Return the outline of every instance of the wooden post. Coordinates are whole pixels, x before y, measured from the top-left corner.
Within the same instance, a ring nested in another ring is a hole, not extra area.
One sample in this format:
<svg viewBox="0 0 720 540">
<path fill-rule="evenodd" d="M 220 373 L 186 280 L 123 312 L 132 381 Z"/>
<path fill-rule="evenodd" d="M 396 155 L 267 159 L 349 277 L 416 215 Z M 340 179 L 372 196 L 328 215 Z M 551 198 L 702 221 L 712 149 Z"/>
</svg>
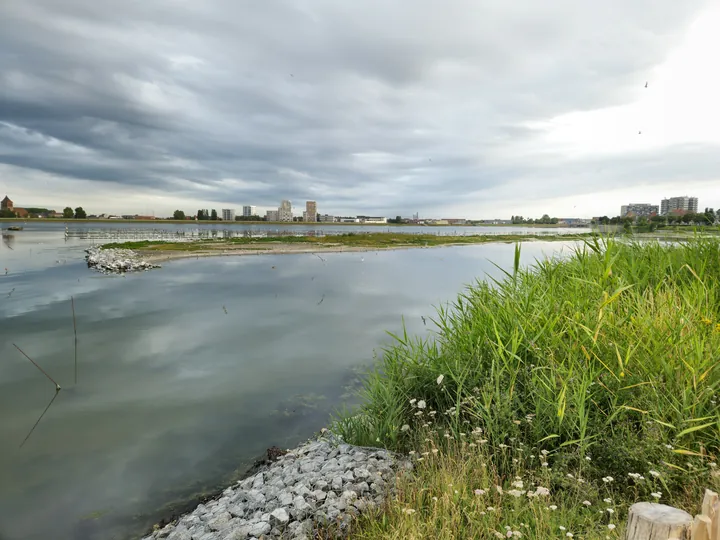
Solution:
<svg viewBox="0 0 720 540">
<path fill-rule="evenodd" d="M 691 528 L 693 524 L 693 517 L 686 512 L 663 504 L 641 502 L 632 505 L 629 510 L 628 523 L 626 534 L 626 540 L 690 540 Z"/>
<path fill-rule="evenodd" d="M 701 515 L 696 515 L 692 528 L 692 540 L 720 540 L 720 504 L 718 494 L 710 490 L 706 490 L 703 502 Z"/>
</svg>

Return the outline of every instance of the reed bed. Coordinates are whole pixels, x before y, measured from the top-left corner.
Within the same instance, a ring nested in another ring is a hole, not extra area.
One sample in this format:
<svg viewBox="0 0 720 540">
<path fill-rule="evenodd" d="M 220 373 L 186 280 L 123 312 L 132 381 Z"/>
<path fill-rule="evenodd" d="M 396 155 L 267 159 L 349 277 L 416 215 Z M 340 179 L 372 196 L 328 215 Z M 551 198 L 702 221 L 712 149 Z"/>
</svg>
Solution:
<svg viewBox="0 0 720 540">
<path fill-rule="evenodd" d="M 399 477 L 398 492 L 381 511 L 361 518 L 352 534 L 358 538 L 486 538 L 621 537 L 628 505 L 641 500 L 660 501 L 695 513 L 704 489 L 720 487 L 716 461 L 720 448 L 720 416 L 717 405 L 720 376 L 720 240 L 699 238 L 677 244 L 643 243 L 594 238 L 581 244 L 568 259 L 538 260 L 531 268 L 520 268 L 520 246 L 516 248 L 514 267 L 499 280 L 479 281 L 460 294 L 453 304 L 436 312 L 436 334 L 427 340 L 399 334 L 363 385 L 361 408 L 339 414 L 333 427 L 351 444 L 382 446 L 409 454 L 415 464 L 413 473 Z"/>
</svg>

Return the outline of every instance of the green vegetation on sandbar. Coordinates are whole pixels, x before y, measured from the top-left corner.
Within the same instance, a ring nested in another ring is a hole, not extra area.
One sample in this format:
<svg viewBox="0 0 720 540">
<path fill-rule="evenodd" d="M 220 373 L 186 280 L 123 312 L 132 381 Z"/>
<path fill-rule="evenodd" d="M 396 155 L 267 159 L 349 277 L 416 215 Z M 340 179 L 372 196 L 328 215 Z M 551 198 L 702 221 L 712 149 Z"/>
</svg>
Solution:
<svg viewBox="0 0 720 540">
<path fill-rule="evenodd" d="M 567 259 L 538 261 L 531 269 L 520 268 L 518 246 L 514 266 L 502 279 L 476 283 L 463 292 L 450 308 L 440 308 L 435 318 L 437 332 L 428 340 L 400 334 L 364 383 L 361 408 L 339 415 L 333 427 L 350 443 L 385 447 L 410 454 L 415 471 L 400 478 L 397 496 L 382 509 L 361 518 L 351 536 L 368 539 L 521 537 L 539 539 L 571 536 L 589 539 L 622 538 L 629 504 L 639 501 L 660 501 L 698 514 L 704 488 L 720 488 L 717 460 L 720 449 L 720 410 L 717 406 L 720 374 L 720 240 L 699 238 L 676 244 L 618 242 L 608 239 L 589 239 Z"/>
<path fill-rule="evenodd" d="M 339 246 L 376 248 L 411 247 L 488 243 L 493 242 L 513 242 L 533 240 L 551 241 L 562 240 L 568 241 L 596 236 L 596 233 L 588 233 L 565 235 L 471 235 L 457 236 L 426 234 L 382 233 L 348 233 L 347 234 L 320 236 L 302 236 L 288 235 L 265 237 L 239 237 L 223 239 L 201 239 L 184 242 L 175 242 L 163 240 L 153 241 L 133 241 L 121 243 L 111 243 L 103 245 L 103 249 L 112 248 L 169 251 L 189 251 L 217 249 L 226 246 L 247 245 L 302 244 L 316 245 L 320 248 L 327 246 Z"/>
</svg>

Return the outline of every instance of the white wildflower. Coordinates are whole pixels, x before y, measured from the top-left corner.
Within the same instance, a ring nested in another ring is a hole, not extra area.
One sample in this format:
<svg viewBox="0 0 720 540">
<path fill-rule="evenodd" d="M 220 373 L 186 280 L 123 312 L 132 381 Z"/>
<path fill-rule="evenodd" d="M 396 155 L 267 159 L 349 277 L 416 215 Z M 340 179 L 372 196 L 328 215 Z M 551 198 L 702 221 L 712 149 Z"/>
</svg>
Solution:
<svg viewBox="0 0 720 540">
<path fill-rule="evenodd" d="M 588 506 L 588 507 L 592 505 L 592 503 L 590 501 L 586 500 L 582 502 L 583 505 Z"/>
<path fill-rule="evenodd" d="M 606 498 L 602 500 L 604 501 L 604 502 L 608 504 L 612 503 L 612 499 L 610 498 Z"/>
<path fill-rule="evenodd" d="M 426 407 L 426 402 L 423 400 L 421 400 L 417 402 L 417 407 L 420 409 L 425 409 Z"/>
<path fill-rule="evenodd" d="M 649 473 L 654 477 L 660 477 L 660 473 L 659 472 L 654 470 L 650 470 Z"/>
<path fill-rule="evenodd" d="M 558 507 L 555 505 L 550 505 L 549 507 L 551 511 L 553 511 L 557 510 Z"/>
<path fill-rule="evenodd" d="M 608 508 L 607 507 L 606 512 L 610 514 L 614 514 L 614 509 L 610 508 Z"/>
<path fill-rule="evenodd" d="M 444 376 L 442 374 L 438 376 L 437 380 L 437 384 L 439 385 L 443 382 Z"/>
<path fill-rule="evenodd" d="M 417 401 L 417 399 L 415 398 L 411 399 L 410 398 L 409 403 L 412 405 L 410 406 L 415 406 L 415 405 Z"/>
<path fill-rule="evenodd" d="M 522 489 L 524 486 L 524 484 L 522 480 L 517 480 L 512 483 L 512 486 L 517 488 Z"/>
<path fill-rule="evenodd" d="M 656 499 L 660 499 L 662 495 L 662 493 L 660 492 L 653 492 L 652 491 L 651 496 Z"/>
<path fill-rule="evenodd" d="M 512 489 L 514 490 L 509 490 L 508 493 L 514 497 L 518 498 L 525 494 L 525 491 L 518 490 L 516 489 Z"/>
<path fill-rule="evenodd" d="M 480 496 L 484 495 L 486 494 L 486 490 L 482 489 L 475 489 L 474 492 L 475 495 Z"/>
<path fill-rule="evenodd" d="M 407 424 L 405 424 L 401 427 L 401 431 L 404 432 L 409 430 L 410 428 L 411 427 Z"/>
<path fill-rule="evenodd" d="M 608 524 L 608 529 L 610 530 L 614 530 L 616 527 L 616 525 L 611 523 Z"/>
<path fill-rule="evenodd" d="M 402 510 L 405 514 L 410 515 L 414 514 L 417 511 L 415 510 L 410 508 L 406 508 Z"/>
</svg>

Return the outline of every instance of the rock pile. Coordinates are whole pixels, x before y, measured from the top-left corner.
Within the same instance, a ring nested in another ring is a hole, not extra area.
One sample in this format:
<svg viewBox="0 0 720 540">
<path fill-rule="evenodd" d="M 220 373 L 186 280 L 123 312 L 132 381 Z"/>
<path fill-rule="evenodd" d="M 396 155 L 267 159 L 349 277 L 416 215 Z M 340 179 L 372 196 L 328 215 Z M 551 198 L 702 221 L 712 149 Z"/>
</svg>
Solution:
<svg viewBox="0 0 720 540">
<path fill-rule="evenodd" d="M 99 247 L 93 247 L 86 250 L 87 255 L 86 258 L 88 267 L 106 274 L 144 271 L 155 268 L 160 268 L 160 266 L 140 259 L 134 251 L 123 249 L 103 249 Z"/>
<path fill-rule="evenodd" d="M 266 469 L 226 489 L 220 498 L 199 506 L 192 512 L 146 537 L 142 540 L 188 540 L 307 539 L 314 538 L 314 532 L 319 526 L 339 537 L 343 536 L 353 518 L 364 510 L 381 504 L 386 494 L 392 490 L 396 467 L 409 468 L 409 462 L 397 461 L 389 451 L 374 448 L 356 447 L 340 442 L 333 435 L 327 436 L 286 453 Z"/>
</svg>

